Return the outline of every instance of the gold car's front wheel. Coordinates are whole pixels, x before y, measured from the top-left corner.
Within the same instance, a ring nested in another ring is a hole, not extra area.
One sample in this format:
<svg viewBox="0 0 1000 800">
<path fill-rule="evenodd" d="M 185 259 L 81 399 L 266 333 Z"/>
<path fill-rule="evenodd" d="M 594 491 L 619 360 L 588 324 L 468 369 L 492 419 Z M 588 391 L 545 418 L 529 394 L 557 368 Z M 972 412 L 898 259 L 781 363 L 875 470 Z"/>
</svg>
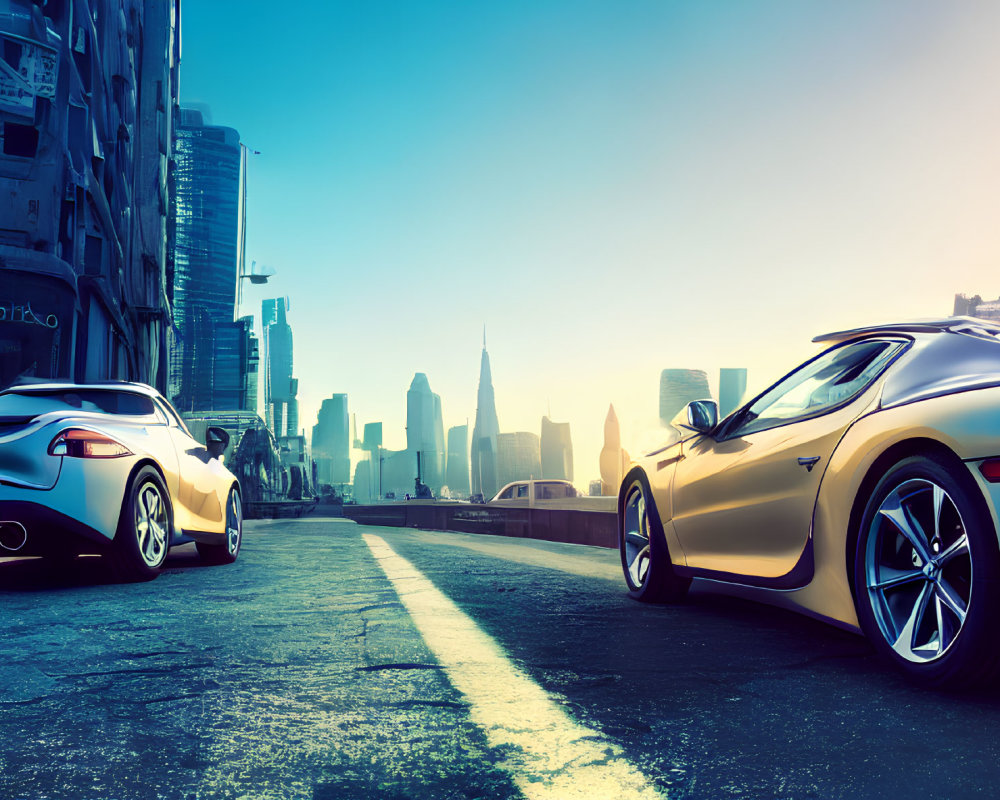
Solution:
<svg viewBox="0 0 1000 800">
<path fill-rule="evenodd" d="M 623 570 L 630 597 L 645 602 L 676 602 L 684 597 L 690 585 L 690 579 L 680 577 L 674 572 L 660 521 L 651 497 L 648 486 L 640 473 L 633 473 L 626 481 L 626 488 L 619 506 L 619 546 Z"/>
<path fill-rule="evenodd" d="M 961 462 L 934 456 L 912 456 L 896 464 L 875 487 L 863 516 L 854 564 L 855 592 L 861 626 L 880 653 L 917 681 L 928 685 L 957 686 L 982 683 L 997 674 L 1000 652 L 991 623 L 1000 607 L 1000 559 L 995 528 L 977 487 Z"/>
</svg>

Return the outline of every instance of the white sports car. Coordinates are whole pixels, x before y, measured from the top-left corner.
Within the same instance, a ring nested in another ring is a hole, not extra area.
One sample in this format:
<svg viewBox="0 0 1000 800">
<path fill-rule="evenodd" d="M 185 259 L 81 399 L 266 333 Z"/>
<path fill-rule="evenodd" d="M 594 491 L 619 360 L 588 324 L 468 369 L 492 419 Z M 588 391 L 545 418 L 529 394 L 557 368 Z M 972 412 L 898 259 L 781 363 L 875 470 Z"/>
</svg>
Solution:
<svg viewBox="0 0 1000 800">
<path fill-rule="evenodd" d="M 48 383 L 16 386 L 0 391 L 0 556 L 25 555 L 65 558 L 84 553 L 99 553 L 109 558 L 117 577 L 127 582 L 156 578 L 171 546 L 195 540 L 201 557 L 213 563 L 231 563 L 237 558 L 242 538 L 242 508 L 239 482 L 219 458 L 230 441 L 226 430 L 209 427 L 204 445 L 195 440 L 174 408 L 154 388 L 138 383 L 110 382 L 85 385 Z"/>
</svg>

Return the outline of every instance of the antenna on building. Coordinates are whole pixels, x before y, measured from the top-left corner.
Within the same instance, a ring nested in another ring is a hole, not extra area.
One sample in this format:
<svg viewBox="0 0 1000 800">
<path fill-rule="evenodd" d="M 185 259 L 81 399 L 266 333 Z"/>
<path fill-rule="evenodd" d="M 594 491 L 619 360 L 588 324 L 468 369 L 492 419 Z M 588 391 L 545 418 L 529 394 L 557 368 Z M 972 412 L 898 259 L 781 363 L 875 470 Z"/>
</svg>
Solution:
<svg viewBox="0 0 1000 800">
<path fill-rule="evenodd" d="M 486 347 L 486 325 L 484 322 L 483 331 L 483 348 L 485 351 Z"/>
</svg>

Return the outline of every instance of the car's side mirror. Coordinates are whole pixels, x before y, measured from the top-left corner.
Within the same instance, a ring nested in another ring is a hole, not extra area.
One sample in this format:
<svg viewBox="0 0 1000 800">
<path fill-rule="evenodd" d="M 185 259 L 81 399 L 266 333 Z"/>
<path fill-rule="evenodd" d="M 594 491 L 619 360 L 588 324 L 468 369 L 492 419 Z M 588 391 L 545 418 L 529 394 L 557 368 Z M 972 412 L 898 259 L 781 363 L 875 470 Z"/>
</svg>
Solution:
<svg viewBox="0 0 1000 800">
<path fill-rule="evenodd" d="M 687 416 L 687 428 L 702 433 L 706 433 L 714 429 L 718 425 L 719 413 L 718 404 L 713 400 L 699 400 L 689 403 L 686 408 Z"/>
<path fill-rule="evenodd" d="M 220 427 L 212 426 L 207 429 L 206 434 L 206 445 L 210 458 L 218 458 L 223 454 L 229 443 L 230 437 L 227 431 Z"/>
</svg>

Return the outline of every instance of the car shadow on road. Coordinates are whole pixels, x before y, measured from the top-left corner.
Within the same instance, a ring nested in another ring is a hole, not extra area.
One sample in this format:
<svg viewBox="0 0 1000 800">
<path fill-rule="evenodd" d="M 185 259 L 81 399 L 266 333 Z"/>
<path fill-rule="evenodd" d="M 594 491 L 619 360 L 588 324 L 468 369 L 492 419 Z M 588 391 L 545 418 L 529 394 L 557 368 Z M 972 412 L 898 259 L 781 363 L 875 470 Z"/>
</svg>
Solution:
<svg viewBox="0 0 1000 800">
<path fill-rule="evenodd" d="M 106 560 L 97 556 L 79 556 L 75 558 L 41 558 L 31 557 L 0 559 L 0 592 L 25 592 L 48 591 L 117 584 L 122 583 L 114 574 Z M 172 548 L 160 574 L 176 573 L 209 566 L 198 554 L 193 543 Z"/>
<path fill-rule="evenodd" d="M 974 687 L 943 690 L 918 686 L 877 655 L 873 647 L 863 636 L 801 613 L 699 586 L 672 612 L 674 626 L 684 619 L 686 645 L 692 653 L 711 653 L 712 670 L 703 670 L 692 664 L 693 671 L 712 682 L 724 675 L 736 685 L 754 689 L 775 679 L 782 680 L 797 673 L 813 679 L 820 678 L 828 689 L 842 681 L 852 685 L 859 677 L 861 690 L 927 698 L 975 699 L 1000 707 L 1000 687 Z"/>
</svg>

